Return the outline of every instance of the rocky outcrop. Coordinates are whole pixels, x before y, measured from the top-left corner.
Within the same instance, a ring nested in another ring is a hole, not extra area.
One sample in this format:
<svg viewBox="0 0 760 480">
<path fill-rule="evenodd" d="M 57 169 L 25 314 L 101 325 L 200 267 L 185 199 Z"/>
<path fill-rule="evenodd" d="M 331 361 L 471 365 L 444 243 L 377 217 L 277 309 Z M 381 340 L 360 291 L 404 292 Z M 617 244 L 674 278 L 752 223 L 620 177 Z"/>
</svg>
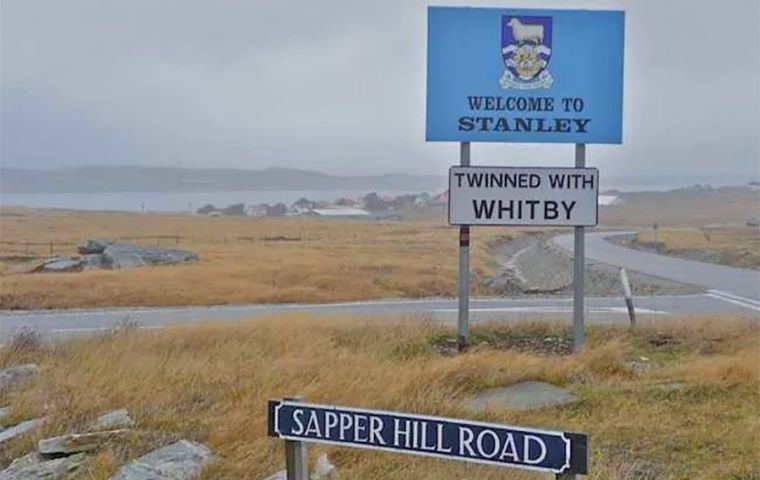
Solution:
<svg viewBox="0 0 760 480">
<path fill-rule="evenodd" d="M 469 405 L 471 410 L 478 412 L 490 409 L 497 409 L 504 408 L 514 410 L 529 410 L 539 408 L 555 407 L 575 402 L 579 399 L 569 391 L 545 382 L 533 381 L 525 381 L 503 388 L 494 388 L 480 392 L 473 398 Z"/>
<path fill-rule="evenodd" d="M 9 427 L 2 431 L 0 431 L 0 445 L 6 442 L 32 430 L 40 426 L 44 421 L 44 419 L 36 419 L 25 421 L 13 426 Z"/>
<path fill-rule="evenodd" d="M 132 268 L 144 266 L 163 265 L 169 265 L 199 261 L 198 255 L 192 252 L 184 250 L 144 247 L 137 245 L 119 243 L 115 243 L 110 245 L 103 251 L 104 262 L 112 268 L 120 269 L 125 268 Z"/>
<path fill-rule="evenodd" d="M 327 455 L 323 453 L 317 459 L 315 463 L 310 476 L 310 480 L 329 480 L 334 479 L 337 474 L 337 468 L 330 461 Z"/>
<path fill-rule="evenodd" d="M 127 409 L 119 409 L 103 414 L 93 421 L 87 428 L 91 431 L 98 431 L 130 428 L 134 427 L 135 423 Z"/>
<path fill-rule="evenodd" d="M 182 440 L 149 453 L 122 467 L 110 480 L 191 480 L 197 477 L 202 471 L 214 458 L 212 451 L 205 445 L 186 440 Z"/>
<path fill-rule="evenodd" d="M 109 245 L 115 243 L 111 240 L 99 239 L 88 239 L 77 247 L 78 252 L 82 255 L 95 254 L 102 254 Z"/>
<path fill-rule="evenodd" d="M 39 370 L 37 364 L 26 364 L 10 367 L 4 370 L 0 370 L 0 393 L 3 393 L 35 377 Z"/>
<path fill-rule="evenodd" d="M 63 257 L 56 257 L 28 262 L 22 266 L 14 269 L 12 273 L 51 273 L 74 272 L 101 269 L 124 269 L 151 266 L 170 265 L 199 261 L 199 256 L 193 252 L 177 249 L 169 249 L 157 247 L 148 247 L 126 243 L 119 243 L 108 240 L 88 240 L 77 247 L 81 256 L 69 258 Z"/>
<path fill-rule="evenodd" d="M 107 443 L 125 437 L 133 431 L 129 429 L 121 429 L 117 430 L 111 430 L 78 434 L 70 434 L 39 440 L 37 449 L 40 454 L 58 456 L 93 451 L 98 449 Z"/>
<path fill-rule="evenodd" d="M 77 473 L 85 462 L 86 459 L 84 454 L 78 454 L 61 458 L 47 459 L 37 453 L 31 453 L 15 460 L 4 470 L 0 471 L 0 480 L 49 480 L 81 478 Z"/>
</svg>

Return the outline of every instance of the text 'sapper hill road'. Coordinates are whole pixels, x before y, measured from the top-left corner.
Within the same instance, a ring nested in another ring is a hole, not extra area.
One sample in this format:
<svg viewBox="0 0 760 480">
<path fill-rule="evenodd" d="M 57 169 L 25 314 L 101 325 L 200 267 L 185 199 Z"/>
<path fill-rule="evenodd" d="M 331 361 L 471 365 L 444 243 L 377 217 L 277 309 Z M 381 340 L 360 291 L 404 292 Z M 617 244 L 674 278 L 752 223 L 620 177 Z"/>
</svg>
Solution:
<svg viewBox="0 0 760 480">
<path fill-rule="evenodd" d="M 737 301 L 748 301 L 751 305 L 760 300 L 760 271 L 718 265 L 640 251 L 613 244 L 605 239 L 612 236 L 631 234 L 634 232 L 595 232 L 586 234 L 585 258 L 682 283 L 704 288 L 719 295 L 724 294 L 726 298 L 737 297 Z M 572 254 L 573 248 L 573 234 L 557 236 L 553 242 Z"/>
</svg>

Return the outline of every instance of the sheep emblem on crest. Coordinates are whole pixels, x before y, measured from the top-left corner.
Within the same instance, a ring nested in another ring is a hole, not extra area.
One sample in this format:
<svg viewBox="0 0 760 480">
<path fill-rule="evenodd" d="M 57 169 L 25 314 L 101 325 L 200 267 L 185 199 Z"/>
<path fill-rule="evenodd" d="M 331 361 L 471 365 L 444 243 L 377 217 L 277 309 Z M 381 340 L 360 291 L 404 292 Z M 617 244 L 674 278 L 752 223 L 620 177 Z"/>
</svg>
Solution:
<svg viewBox="0 0 760 480">
<path fill-rule="evenodd" d="M 501 52 L 506 67 L 500 79 L 500 85 L 505 89 L 517 89 L 521 90 L 543 88 L 550 88 L 554 80 L 547 68 L 551 56 L 552 22 L 551 17 L 526 16 L 516 16 L 504 15 L 502 19 L 502 39 Z"/>
</svg>

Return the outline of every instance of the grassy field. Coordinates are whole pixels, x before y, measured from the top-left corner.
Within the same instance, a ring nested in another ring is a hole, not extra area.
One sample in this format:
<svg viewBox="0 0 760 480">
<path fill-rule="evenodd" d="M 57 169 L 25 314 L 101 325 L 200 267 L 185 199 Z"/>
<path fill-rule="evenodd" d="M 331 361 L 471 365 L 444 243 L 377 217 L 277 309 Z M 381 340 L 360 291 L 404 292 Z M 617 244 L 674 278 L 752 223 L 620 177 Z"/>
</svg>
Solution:
<svg viewBox="0 0 760 480">
<path fill-rule="evenodd" d="M 243 217 L 210 218 L 204 216 L 82 212 L 47 210 L 4 209 L 0 211 L 1 239 L 14 244 L 3 244 L 4 267 L 0 271 L 0 308 L 60 308 L 141 305 L 147 306 L 227 304 L 255 302 L 327 302 L 399 297 L 445 296 L 456 294 L 458 231 L 439 221 L 383 222 L 301 219 L 254 219 Z M 26 257 L 26 242 L 42 239 L 46 244 L 30 246 L 30 256 L 45 257 L 50 255 L 49 241 L 56 255 L 74 255 L 75 245 L 88 238 L 124 238 L 144 244 L 189 249 L 199 254 L 202 260 L 196 264 L 146 269 L 55 274 L 13 274 L 15 266 L 11 261 Z M 472 261 L 475 293 L 480 290 L 478 280 L 493 273 L 495 265 L 487 246 L 498 237 L 519 234 L 511 229 L 480 229 L 473 237 Z M 263 241 L 264 237 L 298 239 L 294 241 Z"/>
<path fill-rule="evenodd" d="M 656 232 L 656 240 L 659 245 L 659 251 L 664 254 L 682 256 L 699 260 L 746 268 L 760 268 L 760 230 L 756 227 L 718 227 L 698 229 L 688 228 L 674 229 L 670 228 L 660 229 Z M 653 228 L 637 232 L 634 244 L 651 249 L 655 249 L 655 233 Z"/>
<path fill-rule="evenodd" d="M 614 227 L 633 228 L 650 227 L 656 222 L 663 228 L 700 228 L 721 225 L 744 225 L 746 221 L 756 218 L 760 209 L 760 190 L 752 190 L 748 188 L 723 188 L 712 190 L 682 190 L 666 192 L 646 192 L 628 193 L 623 196 L 624 202 L 620 205 L 599 208 L 600 225 Z"/>
<path fill-rule="evenodd" d="M 42 430 L 11 443 L 0 452 L 2 465 L 29 450 L 38 438 L 75 430 L 105 410 L 127 407 L 136 416 L 139 431 L 126 444 L 112 445 L 99 452 L 82 478 L 105 479 L 130 458 L 183 437 L 208 443 L 221 459 L 204 474 L 206 479 L 259 479 L 283 467 L 283 443 L 266 437 L 266 400 L 300 394 L 310 401 L 395 410 L 588 432 L 591 439 L 591 480 L 659 479 L 757 479 L 760 474 L 760 353 L 760 333 L 753 319 L 691 318 L 642 325 L 636 332 L 610 327 L 590 328 L 588 349 L 572 356 L 550 353 L 540 346 L 549 336 L 567 343 L 571 332 L 553 324 L 490 325 L 477 328 L 473 335 L 477 346 L 463 356 L 449 354 L 454 332 L 442 325 L 305 316 L 287 316 L 223 325 L 186 327 L 147 332 L 127 328 L 99 337 L 44 345 L 10 344 L 0 349 L 0 367 L 28 361 L 38 362 L 42 373 L 23 389 L 2 400 L 14 409 L 13 421 L 45 415 L 48 420 Z M 357 450 L 313 447 L 311 460 L 327 450 L 342 479 L 537 479 L 549 476 L 452 462 Z M 527 411 L 493 410 L 474 415 L 464 405 L 479 390 L 531 379 L 547 381 L 570 388 L 581 400 L 568 406 Z M 631 370 L 624 365 L 631 360 L 648 367 Z"/>
</svg>

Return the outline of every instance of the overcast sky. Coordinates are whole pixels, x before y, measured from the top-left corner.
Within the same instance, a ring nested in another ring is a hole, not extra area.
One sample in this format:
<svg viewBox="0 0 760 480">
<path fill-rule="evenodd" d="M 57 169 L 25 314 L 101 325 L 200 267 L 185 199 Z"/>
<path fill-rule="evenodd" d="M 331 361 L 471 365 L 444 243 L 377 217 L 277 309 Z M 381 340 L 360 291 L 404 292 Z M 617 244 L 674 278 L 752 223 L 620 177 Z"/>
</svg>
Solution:
<svg viewBox="0 0 760 480">
<path fill-rule="evenodd" d="M 304 0 L 300 1 L 218 0 L 1 0 L 1 151 L 2 166 L 49 167 L 92 165 L 142 165 L 261 168 L 271 166 L 307 168 L 342 174 L 401 172 L 441 174 L 459 158 L 457 144 L 424 142 L 426 2 L 411 0 Z M 433 4 L 622 9 L 626 11 L 624 142 L 623 146 L 588 146 L 588 161 L 607 175 L 654 174 L 712 175 L 726 172 L 756 177 L 760 168 L 760 0 L 652 0 L 479 2 L 470 0 Z M 572 165 L 572 145 L 473 145 L 473 164 L 534 165 Z"/>
</svg>

